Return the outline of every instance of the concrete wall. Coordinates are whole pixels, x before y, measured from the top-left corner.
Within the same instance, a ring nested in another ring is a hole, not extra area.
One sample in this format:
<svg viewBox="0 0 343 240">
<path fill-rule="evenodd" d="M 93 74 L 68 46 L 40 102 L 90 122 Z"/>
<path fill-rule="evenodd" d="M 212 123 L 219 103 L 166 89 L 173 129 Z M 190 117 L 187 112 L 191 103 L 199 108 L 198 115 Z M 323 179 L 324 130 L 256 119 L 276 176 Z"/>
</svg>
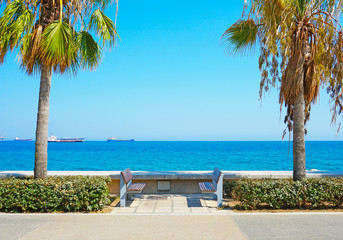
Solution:
<svg viewBox="0 0 343 240">
<path fill-rule="evenodd" d="M 161 191 L 158 190 L 158 181 L 160 180 L 134 180 L 133 183 L 145 183 L 146 185 L 142 192 L 142 194 L 156 194 L 160 193 L 191 194 L 197 194 L 201 193 L 200 189 L 199 188 L 199 182 L 204 181 L 202 180 L 170 180 L 170 189 L 169 191 L 165 190 Z M 120 188 L 120 181 L 116 179 L 112 179 L 111 183 L 109 185 L 110 193 L 115 194 L 119 194 Z"/>
<path fill-rule="evenodd" d="M 199 187 L 198 183 L 207 181 L 211 183 L 212 177 L 212 171 L 162 171 L 157 172 L 145 171 L 133 171 L 133 183 L 147 183 L 142 193 L 179 193 L 181 194 L 186 193 L 190 194 L 201 193 Z M 109 185 L 110 193 L 119 194 L 120 184 L 120 171 L 49 171 L 48 176 L 74 176 L 78 175 L 91 176 L 97 176 L 110 177 L 112 180 Z M 224 181 L 226 180 L 243 178 L 250 178 L 255 179 L 264 178 L 283 179 L 292 177 L 292 171 L 223 171 L 224 177 Z M 307 178 L 320 177 L 343 177 L 343 171 L 307 171 Z M 33 176 L 33 171 L 0 171 L 0 178 L 19 177 L 28 177 Z M 170 181 L 170 191 L 158 191 L 158 181 Z"/>
</svg>

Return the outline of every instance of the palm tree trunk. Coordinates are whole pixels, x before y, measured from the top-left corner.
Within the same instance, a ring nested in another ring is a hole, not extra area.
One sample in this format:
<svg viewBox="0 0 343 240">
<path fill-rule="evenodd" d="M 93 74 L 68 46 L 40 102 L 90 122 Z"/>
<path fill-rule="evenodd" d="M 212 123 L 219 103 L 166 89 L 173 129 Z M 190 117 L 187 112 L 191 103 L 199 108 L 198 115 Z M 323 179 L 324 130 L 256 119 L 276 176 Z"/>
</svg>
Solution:
<svg viewBox="0 0 343 240">
<path fill-rule="evenodd" d="M 52 68 L 46 66 L 42 66 L 41 73 L 38 110 L 37 117 L 36 135 L 35 152 L 34 178 L 47 178 L 47 145 L 48 131 L 49 109 L 50 90 L 51 86 Z M 37 23 L 42 25 L 44 31 L 45 27 L 59 18 L 59 13 L 60 9 L 58 5 L 54 0 L 41 0 L 41 16 Z"/>
<path fill-rule="evenodd" d="M 35 159 L 34 174 L 34 178 L 47 178 L 47 145 L 48 131 L 49 109 L 49 103 L 51 83 L 52 71 L 50 67 L 42 67 L 41 75 L 39 97 L 39 102 L 37 118 L 36 136 L 35 149 Z"/>
<path fill-rule="evenodd" d="M 293 116 L 294 117 L 293 122 L 294 126 L 293 127 L 293 181 L 301 181 L 305 180 L 306 176 L 306 170 L 305 147 L 305 142 L 304 138 L 305 134 L 304 125 L 304 94 L 303 79 L 301 81 L 299 92 L 295 100 Z M 303 74 L 299 74 L 299 77 L 303 78 Z"/>
</svg>

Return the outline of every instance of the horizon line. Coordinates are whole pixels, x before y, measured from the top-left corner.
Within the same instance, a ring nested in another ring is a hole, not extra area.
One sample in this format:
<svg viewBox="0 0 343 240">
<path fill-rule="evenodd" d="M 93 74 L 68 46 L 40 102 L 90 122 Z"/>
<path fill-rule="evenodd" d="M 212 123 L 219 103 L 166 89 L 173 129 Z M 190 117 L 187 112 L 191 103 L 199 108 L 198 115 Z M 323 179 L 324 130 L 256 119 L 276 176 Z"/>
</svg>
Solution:
<svg viewBox="0 0 343 240">
<path fill-rule="evenodd" d="M 293 140 L 135 140 L 132 142 L 293 142 Z M 337 139 L 339 140 L 333 140 L 323 139 L 319 140 L 315 139 L 316 140 L 310 139 L 312 140 L 305 140 L 305 142 L 318 142 L 322 141 L 329 142 L 337 141 L 342 142 L 343 140 Z M 107 140 L 99 140 L 92 139 L 88 140 L 83 141 L 85 142 L 107 142 Z M 10 140 L 3 139 L 5 140 L 1 141 L 0 142 L 14 142 L 14 139 L 8 139 Z M 35 142 L 34 138 L 30 141 L 19 141 L 22 142 Z M 127 141 L 122 141 L 123 142 L 129 142 Z M 120 141 L 118 141 L 118 142 L 122 142 Z"/>
</svg>

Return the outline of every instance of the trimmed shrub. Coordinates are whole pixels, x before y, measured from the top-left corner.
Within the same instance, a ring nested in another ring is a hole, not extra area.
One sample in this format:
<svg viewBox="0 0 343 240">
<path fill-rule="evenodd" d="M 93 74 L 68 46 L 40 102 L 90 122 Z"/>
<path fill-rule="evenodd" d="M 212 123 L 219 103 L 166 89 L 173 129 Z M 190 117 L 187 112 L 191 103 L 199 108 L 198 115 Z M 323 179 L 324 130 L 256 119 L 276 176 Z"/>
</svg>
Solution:
<svg viewBox="0 0 343 240">
<path fill-rule="evenodd" d="M 237 181 L 233 180 L 231 181 L 224 181 L 223 185 L 224 195 L 227 197 L 232 197 L 231 192 L 232 194 L 232 191 L 235 187 L 237 183 Z"/>
<path fill-rule="evenodd" d="M 50 177 L 47 179 L 35 179 L 31 178 L 23 179 L 17 179 L 13 178 L 5 179 L 0 179 L 0 211 L 5 212 L 53 212 L 57 211 L 70 212 L 83 211 L 87 212 L 97 210 L 101 210 L 109 201 L 109 192 L 107 184 L 110 182 L 110 178 L 81 176 L 68 176 L 66 177 Z"/>
<path fill-rule="evenodd" d="M 252 179 L 242 179 L 235 181 L 224 183 L 224 191 L 226 195 L 232 197 L 239 202 L 238 207 L 245 210 L 250 209 L 266 208 L 277 209 L 311 208 L 312 209 L 318 208 L 341 207 L 343 206 L 343 178 L 311 178 L 301 182 L 295 182 L 289 179 L 285 180 L 263 179 L 258 180 Z"/>
</svg>

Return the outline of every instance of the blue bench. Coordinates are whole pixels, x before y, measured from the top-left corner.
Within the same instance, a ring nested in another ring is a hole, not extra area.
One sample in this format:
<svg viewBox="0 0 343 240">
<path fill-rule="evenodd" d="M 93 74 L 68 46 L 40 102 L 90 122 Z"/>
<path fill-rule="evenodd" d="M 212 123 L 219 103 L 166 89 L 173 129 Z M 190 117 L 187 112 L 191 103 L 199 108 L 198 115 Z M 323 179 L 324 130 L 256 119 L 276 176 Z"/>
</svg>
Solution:
<svg viewBox="0 0 343 240">
<path fill-rule="evenodd" d="M 132 178 L 133 180 L 132 174 L 129 168 L 125 169 L 127 170 L 121 171 L 120 178 L 120 205 L 121 207 L 125 207 L 126 205 L 126 200 L 131 198 L 129 194 L 140 193 L 142 193 L 141 192 L 145 186 L 145 183 L 136 183 L 132 184 Z"/>
<path fill-rule="evenodd" d="M 199 183 L 200 191 L 201 189 L 202 193 L 215 194 L 217 201 L 217 206 L 220 207 L 222 206 L 223 194 L 223 175 L 221 171 L 217 168 L 215 168 L 212 175 L 212 183 L 208 182 L 201 182 Z"/>
</svg>

